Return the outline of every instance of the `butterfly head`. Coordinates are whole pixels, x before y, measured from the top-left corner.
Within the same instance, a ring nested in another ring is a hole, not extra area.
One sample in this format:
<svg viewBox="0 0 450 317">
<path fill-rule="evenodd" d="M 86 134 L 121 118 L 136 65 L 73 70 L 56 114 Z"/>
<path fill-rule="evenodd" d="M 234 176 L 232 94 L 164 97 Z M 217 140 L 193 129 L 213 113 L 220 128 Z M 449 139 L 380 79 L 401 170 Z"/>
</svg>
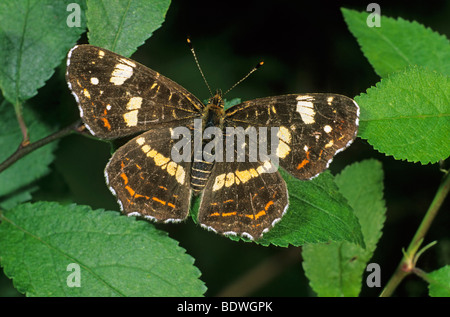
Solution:
<svg viewBox="0 0 450 317">
<path fill-rule="evenodd" d="M 222 91 L 219 89 L 217 89 L 213 97 L 210 98 L 208 104 L 210 104 L 212 107 L 222 109 L 224 108 L 224 102 L 222 96 Z"/>
</svg>

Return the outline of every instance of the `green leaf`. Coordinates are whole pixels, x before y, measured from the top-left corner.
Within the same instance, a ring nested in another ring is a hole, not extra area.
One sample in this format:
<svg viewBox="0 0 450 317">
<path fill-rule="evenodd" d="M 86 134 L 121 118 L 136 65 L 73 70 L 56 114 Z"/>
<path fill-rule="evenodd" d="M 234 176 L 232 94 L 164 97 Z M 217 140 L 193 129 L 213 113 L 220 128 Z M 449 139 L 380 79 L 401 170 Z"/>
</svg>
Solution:
<svg viewBox="0 0 450 317">
<path fill-rule="evenodd" d="M 303 246 L 303 267 L 313 290 L 320 296 L 358 296 L 360 292 L 363 273 L 369 260 L 372 256 L 381 235 L 386 210 L 383 198 L 383 172 L 380 162 L 373 160 L 366 160 L 347 167 L 334 179 L 339 189 L 355 212 L 359 220 L 366 245 L 366 249 L 346 241 L 340 242 L 333 242 L 326 244 L 311 244 Z"/>
<path fill-rule="evenodd" d="M 427 279 L 429 283 L 429 295 L 433 297 L 450 297 L 450 265 L 446 265 L 446 266 L 434 271 L 427 274 Z"/>
<path fill-rule="evenodd" d="M 33 184 L 34 181 L 48 173 L 49 169 L 48 167 L 54 158 L 52 153 L 58 143 L 53 142 L 30 153 L 0 173 L 0 208 L 7 209 L 11 208 L 18 203 L 31 199 L 31 194 L 36 188 Z M 0 162 L 2 162 L 17 150 L 22 140 L 22 134 L 16 118 L 13 106 L 5 101 L 0 106 L 0 149 Z M 40 119 L 30 108 L 24 107 L 23 112 L 24 120 L 27 125 L 31 143 L 36 141 L 54 132 L 53 128 L 46 125 Z"/>
<path fill-rule="evenodd" d="M 29 296 L 200 296 L 206 291 L 203 282 L 199 280 L 200 272 L 193 264 L 194 260 L 175 241 L 146 221 L 138 221 L 130 217 L 120 216 L 117 212 L 98 210 L 93 211 L 89 207 L 76 205 L 64 206 L 51 202 L 41 202 L 33 204 L 22 204 L 0 216 L 0 261 L 7 276 L 12 279 L 16 288 L 21 292 Z M 69 287 L 70 282 L 79 282 L 79 287 Z M 80 266 L 78 271 L 70 265 Z"/>
<path fill-rule="evenodd" d="M 369 88 L 366 92 L 355 98 L 361 109 L 359 136 L 367 141 L 377 150 L 387 155 L 391 155 L 398 159 L 425 164 L 437 162 L 441 159 L 446 159 L 450 154 L 450 144 L 449 140 L 450 130 L 450 82 L 449 77 L 433 71 L 419 67 L 413 67 L 393 74 L 382 80 L 374 87 Z"/>
<path fill-rule="evenodd" d="M 87 22 L 89 31 L 88 36 L 90 44 L 102 47 L 108 49 L 124 56 L 131 56 L 136 50 L 141 45 L 151 36 L 153 32 L 161 26 L 165 18 L 166 13 L 170 4 L 170 0 L 155 0 L 151 1 L 143 0 L 129 0 L 125 1 L 113 0 L 105 0 L 101 1 L 93 0 L 88 0 Z"/>
<path fill-rule="evenodd" d="M 369 12 L 359 12 L 343 8 L 341 10 L 345 20 L 350 30 L 357 40 L 364 54 L 379 76 L 384 77 L 391 73 L 402 69 L 409 65 L 416 65 L 423 66 L 450 76 L 450 42 L 446 37 L 437 33 L 415 21 L 411 22 L 405 20 L 401 18 L 395 19 L 381 16 L 380 21 L 380 27 L 369 27 L 366 21 L 369 15 Z"/>
<path fill-rule="evenodd" d="M 287 183 L 289 194 L 289 207 L 282 220 L 278 223 L 257 242 L 263 245 L 267 245 L 271 244 L 279 246 L 286 246 L 290 245 L 299 246 L 307 243 L 311 243 L 346 240 L 364 246 L 364 242 L 361 231 L 360 225 L 351 208 L 347 203 L 344 197 L 340 194 L 331 174 L 327 171 L 310 181 L 301 181 L 289 175 L 285 172 L 281 171 L 283 176 Z"/>
<path fill-rule="evenodd" d="M 241 98 L 234 98 L 230 100 L 228 100 L 224 99 L 224 109 L 226 110 L 240 103 L 241 103 Z"/>
<path fill-rule="evenodd" d="M 28 99 L 37 94 L 37 90 L 51 77 L 55 69 L 65 57 L 68 51 L 74 44 L 84 30 L 84 27 L 68 27 L 66 21 L 69 14 L 66 10 L 68 4 L 78 2 L 73 0 L 56 1 L 50 0 L 5 0 L 0 2 L 0 86 L 6 99 L 14 104 Z"/>
<path fill-rule="evenodd" d="M 339 174 L 335 178 L 335 182 L 339 188 L 339 192 L 346 198 L 349 204 L 353 209 L 359 221 L 366 246 L 365 251 L 371 255 L 375 250 L 377 244 L 382 234 L 382 230 L 385 219 L 386 206 L 383 196 L 384 187 L 383 184 L 383 171 L 381 162 L 371 159 L 356 163 L 347 167 Z"/>
</svg>

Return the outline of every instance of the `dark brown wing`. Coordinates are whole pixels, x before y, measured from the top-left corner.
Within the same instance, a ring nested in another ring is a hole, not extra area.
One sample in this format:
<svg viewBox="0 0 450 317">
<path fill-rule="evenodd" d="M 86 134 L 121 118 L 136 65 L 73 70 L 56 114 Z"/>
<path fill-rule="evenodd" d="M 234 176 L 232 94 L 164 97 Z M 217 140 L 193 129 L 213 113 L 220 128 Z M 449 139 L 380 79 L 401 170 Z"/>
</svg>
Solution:
<svg viewBox="0 0 450 317">
<path fill-rule="evenodd" d="M 114 153 L 105 170 L 105 176 L 110 189 L 117 197 L 123 213 L 130 215 L 141 216 L 151 220 L 168 222 L 181 221 L 188 216 L 191 196 L 190 181 L 190 162 L 183 162 L 177 163 L 172 160 L 171 150 L 175 140 L 171 139 L 171 128 L 161 128 L 147 131 L 131 140 L 121 147 Z"/>
<path fill-rule="evenodd" d="M 275 127 L 279 128 L 278 135 L 278 142 L 275 152 L 279 160 L 280 166 L 299 179 L 311 179 L 327 168 L 332 159 L 336 154 L 350 145 L 357 135 L 359 119 L 359 106 L 350 98 L 335 94 L 312 94 L 288 95 L 256 99 L 242 103 L 231 108 L 226 111 L 225 125 L 232 127 Z"/>
<path fill-rule="evenodd" d="M 198 222 L 204 227 L 215 232 L 226 235 L 237 235 L 252 239 L 257 239 L 267 232 L 282 218 L 288 207 L 288 195 L 286 183 L 276 169 L 271 169 L 266 163 L 245 161 L 247 162 L 216 162 L 202 194 L 198 215 Z"/>
<path fill-rule="evenodd" d="M 72 48 L 68 54 L 66 79 L 69 87 L 79 106 L 81 118 L 92 134 L 101 138 L 111 139 L 128 135 L 155 127 L 158 125 L 170 123 L 177 125 L 184 125 L 185 121 L 200 116 L 203 105 L 198 99 L 178 84 L 141 64 L 102 48 L 89 45 L 80 45 Z"/>
</svg>

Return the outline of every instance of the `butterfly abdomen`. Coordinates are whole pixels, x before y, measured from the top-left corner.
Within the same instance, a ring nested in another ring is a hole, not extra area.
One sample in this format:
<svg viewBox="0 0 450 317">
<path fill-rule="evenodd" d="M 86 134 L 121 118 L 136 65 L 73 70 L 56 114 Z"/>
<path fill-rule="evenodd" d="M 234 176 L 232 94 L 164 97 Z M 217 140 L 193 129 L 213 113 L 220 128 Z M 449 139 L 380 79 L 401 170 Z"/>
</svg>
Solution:
<svg viewBox="0 0 450 317">
<path fill-rule="evenodd" d="M 193 163 L 191 169 L 191 187 L 196 194 L 203 190 L 208 180 L 214 165 L 215 153 L 215 148 L 211 151 L 205 150 L 205 146 L 212 140 L 206 139 L 202 139 L 201 153 L 194 154 Z M 223 104 L 220 94 L 216 94 L 210 101 L 211 102 L 207 105 L 203 114 L 203 121 L 202 128 L 203 126 L 202 137 L 204 131 L 209 128 L 214 127 L 221 129 L 224 115 Z"/>
<path fill-rule="evenodd" d="M 202 191 L 205 186 L 208 179 L 211 173 L 212 168 L 214 164 L 213 162 L 200 161 L 198 162 L 194 162 L 191 169 L 191 187 L 195 193 Z"/>
</svg>

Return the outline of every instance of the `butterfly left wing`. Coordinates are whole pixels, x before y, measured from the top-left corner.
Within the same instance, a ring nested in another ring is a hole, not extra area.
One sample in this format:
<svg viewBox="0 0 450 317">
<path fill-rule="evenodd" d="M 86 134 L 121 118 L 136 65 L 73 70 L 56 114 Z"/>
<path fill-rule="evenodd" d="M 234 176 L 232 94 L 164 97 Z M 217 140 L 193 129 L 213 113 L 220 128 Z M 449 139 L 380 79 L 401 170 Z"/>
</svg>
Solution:
<svg viewBox="0 0 450 317">
<path fill-rule="evenodd" d="M 157 126 L 170 125 L 183 126 L 194 118 L 200 117 L 204 105 L 197 98 L 175 82 L 153 70 L 137 62 L 102 48 L 90 45 L 77 45 L 68 52 L 66 78 L 69 88 L 77 101 L 81 117 L 86 126 L 92 134 L 100 138 L 109 139 L 131 135 Z"/>
<path fill-rule="evenodd" d="M 280 166 L 299 179 L 311 179 L 326 169 L 334 156 L 350 145 L 357 135 L 359 119 L 359 106 L 350 98 L 336 94 L 311 93 L 302 95 L 285 95 L 258 99 L 247 101 L 228 109 L 225 115 L 225 125 L 236 127 L 279 127 L 276 153 Z"/>
<path fill-rule="evenodd" d="M 247 162 L 216 162 L 202 194 L 198 215 L 198 222 L 204 227 L 215 232 L 226 235 L 239 235 L 252 239 L 258 239 L 281 219 L 288 207 L 288 196 L 286 184 L 277 170 L 270 166 L 270 162 Z"/>
<path fill-rule="evenodd" d="M 117 196 L 122 212 L 128 215 L 142 216 L 150 220 L 165 222 L 173 222 L 180 221 L 186 218 L 189 212 L 191 195 L 190 182 L 190 162 L 175 163 L 171 157 L 171 148 L 175 141 L 171 139 L 171 128 L 159 128 L 150 130 L 129 141 L 114 153 L 105 169 L 105 177 L 110 190 Z"/>
</svg>

